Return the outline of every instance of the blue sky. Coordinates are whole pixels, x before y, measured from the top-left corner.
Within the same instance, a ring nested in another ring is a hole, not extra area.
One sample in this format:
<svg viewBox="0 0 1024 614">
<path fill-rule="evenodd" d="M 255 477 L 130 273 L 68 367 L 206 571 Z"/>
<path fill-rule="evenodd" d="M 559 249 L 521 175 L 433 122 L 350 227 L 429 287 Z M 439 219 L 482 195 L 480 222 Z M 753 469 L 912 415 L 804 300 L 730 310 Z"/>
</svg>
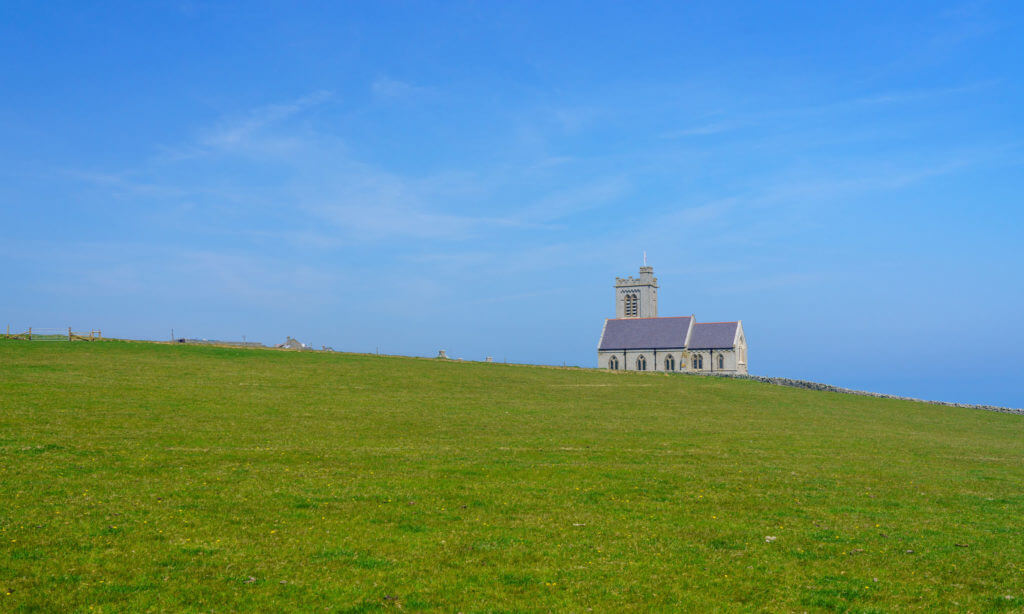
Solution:
<svg viewBox="0 0 1024 614">
<path fill-rule="evenodd" d="M 1024 10 L 1018 2 L 914 3 L 372 3 L 5 3 L 0 8 L 0 261 L 4 277 L 0 326 L 100 328 L 111 336 L 166 339 L 170 335 L 279 342 L 287 335 L 344 350 L 458 357 L 592 366 L 603 319 L 613 315 L 612 278 L 635 273 L 645 250 L 660 280 L 660 315 L 696 314 L 698 321 L 744 320 L 752 371 L 927 398 L 1024 406 L 1021 249 L 1024 183 Z"/>
</svg>

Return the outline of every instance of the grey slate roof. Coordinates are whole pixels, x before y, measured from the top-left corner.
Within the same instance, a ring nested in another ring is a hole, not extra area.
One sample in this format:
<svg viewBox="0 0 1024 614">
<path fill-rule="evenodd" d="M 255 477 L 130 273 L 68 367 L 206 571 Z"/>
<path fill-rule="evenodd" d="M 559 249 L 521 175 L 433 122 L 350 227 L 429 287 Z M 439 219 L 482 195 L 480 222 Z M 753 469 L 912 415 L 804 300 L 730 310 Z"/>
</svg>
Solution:
<svg viewBox="0 0 1024 614">
<path fill-rule="evenodd" d="M 683 348 L 691 323 L 691 316 L 677 317 L 645 318 L 607 319 L 598 350 Z"/>
<path fill-rule="evenodd" d="M 717 322 L 715 323 L 695 323 L 690 338 L 688 349 L 708 349 L 731 348 L 734 346 L 738 322 Z"/>
</svg>

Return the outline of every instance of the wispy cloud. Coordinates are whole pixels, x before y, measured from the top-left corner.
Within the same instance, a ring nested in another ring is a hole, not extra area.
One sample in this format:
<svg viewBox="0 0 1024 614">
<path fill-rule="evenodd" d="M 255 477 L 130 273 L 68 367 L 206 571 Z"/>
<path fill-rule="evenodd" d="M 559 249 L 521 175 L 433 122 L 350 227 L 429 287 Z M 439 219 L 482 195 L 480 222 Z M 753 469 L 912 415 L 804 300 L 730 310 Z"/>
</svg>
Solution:
<svg viewBox="0 0 1024 614">
<path fill-rule="evenodd" d="M 595 106 L 577 106 L 573 107 L 561 107 L 550 110 L 550 116 L 561 129 L 568 132 L 575 132 L 591 126 L 596 122 L 607 115 L 608 111 L 603 108 Z"/>
<path fill-rule="evenodd" d="M 166 197 L 182 196 L 186 193 L 179 188 L 155 181 L 148 181 L 135 178 L 131 172 L 121 172 L 117 173 L 85 171 L 74 169 L 64 170 L 61 174 L 69 178 L 109 190 L 113 193 L 123 196 L 156 197 Z"/>
<path fill-rule="evenodd" d="M 689 228 L 695 228 L 726 215 L 730 211 L 736 208 L 741 203 L 737 197 L 730 197 L 717 200 L 700 205 L 687 207 L 662 217 L 660 223 L 668 224 L 673 227 L 679 225 Z"/>
<path fill-rule="evenodd" d="M 162 158 L 142 172 L 97 173 L 85 178 L 136 194 L 199 204 L 179 212 L 193 221 L 213 204 L 237 220 L 254 211 L 262 221 L 250 227 L 207 217 L 202 220 L 206 232 L 248 237 L 262 244 L 272 240 L 309 249 L 334 250 L 361 245 L 399 244 L 404 241 L 461 244 L 489 236 L 507 239 L 517 232 L 536 246 L 541 236 L 551 239 L 573 226 L 573 220 L 593 220 L 595 212 L 622 201 L 634 191 L 636 180 L 627 173 L 596 172 L 586 159 L 545 153 L 513 163 L 504 160 L 490 169 L 439 169 L 417 174 L 394 171 L 360 160 L 351 146 L 307 123 L 297 126 L 289 121 L 334 98 L 321 90 L 286 102 L 261 106 L 233 118 L 226 118 L 180 146 L 180 150 L 204 152 L 201 160 Z M 756 185 L 723 186 L 696 201 L 654 205 L 649 202 L 623 221 L 619 235 L 611 239 L 624 249 L 641 249 L 726 231 L 743 238 L 751 212 L 776 207 L 772 219 L 785 219 L 811 205 L 865 191 L 897 188 L 953 171 L 970 162 L 952 160 L 914 167 L 886 161 L 874 167 L 849 163 L 841 173 L 802 175 L 781 167 L 761 176 Z M 725 118 L 677 131 L 676 135 L 712 135 L 756 123 L 757 116 Z M 895 104 L 921 95 L 942 95 L 942 91 L 892 93 L 844 101 L 848 105 Z M 421 93 L 418 87 L 381 76 L 372 86 L 380 97 Z M 571 235 L 568 253 L 593 253 L 609 245 L 609 237 Z M 254 163 L 253 171 L 239 176 L 217 173 L 217 168 L 234 168 L 240 150 Z M 569 177 L 557 187 L 529 189 L 531 180 L 548 175 Z M 202 164 L 207 181 L 174 170 L 177 163 Z M 263 167 L 272 168 L 277 180 L 267 185 L 251 181 Z M 679 163 L 659 158 L 654 150 L 649 154 L 652 173 Z M 290 143 L 288 156 L 273 148 L 282 138 Z M 280 221 L 272 228 L 265 227 L 269 218 Z M 519 196 L 505 196 L 510 185 Z M 169 183 L 167 177 L 186 177 Z"/>
<path fill-rule="evenodd" d="M 747 203 L 757 206 L 764 205 L 770 206 L 789 205 L 802 206 L 808 203 L 819 205 L 873 191 L 901 189 L 932 178 L 949 174 L 973 165 L 975 161 L 968 157 L 939 161 L 929 165 L 917 165 L 895 169 L 889 164 L 851 165 L 840 176 L 819 174 L 812 179 L 783 178 L 744 199 Z"/>
<path fill-rule="evenodd" d="M 205 249 L 201 250 L 184 250 L 175 256 L 171 268 L 177 273 L 176 278 L 195 280 L 198 288 L 215 289 L 218 294 L 227 293 L 242 300 L 257 301 L 261 304 L 271 306 L 287 303 L 306 302 L 328 295 L 325 290 L 334 286 L 339 278 L 339 272 L 317 267 L 281 261 L 246 251 Z"/>
<path fill-rule="evenodd" d="M 675 131 L 667 132 L 661 136 L 665 139 L 673 139 L 694 136 L 701 136 L 717 134 L 734 130 L 741 126 L 736 122 L 712 122 L 698 125 Z"/>
<path fill-rule="evenodd" d="M 316 91 L 293 100 L 256 107 L 244 113 L 224 118 L 211 127 L 201 130 L 195 138 L 187 142 L 160 148 L 159 160 L 166 162 L 178 161 L 220 153 L 236 153 L 259 150 L 268 151 L 271 140 L 265 137 L 259 138 L 261 132 L 333 99 L 333 94 L 328 91 Z M 279 151 L 282 140 L 278 139 L 272 142 Z"/>
<path fill-rule="evenodd" d="M 510 224 L 507 220 L 493 218 L 465 216 L 432 212 L 409 204 L 371 201 L 361 196 L 354 202 L 334 205 L 328 204 L 318 205 L 308 209 L 338 228 L 352 242 L 374 242 L 391 239 L 408 238 L 458 240 L 474 239 L 483 228 L 497 226 L 506 226 Z"/>
<path fill-rule="evenodd" d="M 278 259 L 270 255 L 229 247 L 200 249 L 129 241 L 100 243 L 86 240 L 69 242 L 34 241 L 33 248 L 47 255 L 35 264 L 62 273 L 37 280 L 35 291 L 67 296 L 93 295 L 98 291 L 109 297 L 131 297 L 135 300 L 184 302 L 204 301 L 214 297 L 227 302 L 265 307 L 275 307 L 317 300 L 324 289 L 335 286 L 345 273 Z"/>
<path fill-rule="evenodd" d="M 432 88 L 418 85 L 385 76 L 379 76 L 371 83 L 371 90 L 375 97 L 379 99 L 393 101 L 404 100 L 421 99 L 425 97 L 430 97 L 436 95 L 436 90 Z"/>
<path fill-rule="evenodd" d="M 822 280 L 824 276 L 818 273 L 811 273 L 795 272 L 768 276 L 736 283 L 717 285 L 710 289 L 713 293 L 750 295 L 756 293 L 797 286 L 804 286 L 816 283 Z"/>
<path fill-rule="evenodd" d="M 350 243 L 369 243 L 409 238 L 460 241 L 472 238 L 489 229 L 504 228 L 520 224 L 516 219 L 473 214 L 452 206 L 452 202 L 463 203 L 468 199 L 486 197 L 486 188 L 481 187 L 479 177 L 442 173 L 421 177 L 411 177 L 383 170 L 372 165 L 351 159 L 343 152 L 336 152 L 336 159 L 314 171 L 306 170 L 296 181 L 303 184 L 286 189 L 297 211 L 321 222 L 323 230 L 333 230 Z M 311 160 L 310 165 L 319 165 L 317 161 Z"/>
<path fill-rule="evenodd" d="M 573 161 L 568 157 L 541 156 L 539 163 L 530 158 L 513 165 L 499 165 L 485 173 L 444 169 L 421 175 L 394 172 L 358 159 L 347 144 L 308 125 L 290 126 L 288 121 L 334 98 L 329 92 L 316 92 L 290 101 L 257 107 L 239 116 L 224 119 L 136 169 L 110 173 L 79 173 L 79 178 L 139 196 L 151 196 L 177 200 L 176 211 L 190 215 L 213 206 L 224 212 L 244 209 L 282 217 L 286 226 L 274 229 L 273 236 L 292 244 L 333 249 L 346 245 L 376 243 L 404 239 L 462 241 L 511 229 L 530 230 L 557 229 L 556 222 L 593 210 L 621 197 L 630 188 L 624 176 L 579 179 L 518 205 L 510 198 L 500 215 L 477 212 L 495 210 L 489 203 L 511 184 L 529 185 L 536 175 Z M 419 88 L 381 77 L 375 84 L 375 91 L 387 96 L 419 93 Z M 235 225 L 220 232 L 265 241 L 268 231 L 256 227 L 248 231 Z M 256 179 L 263 168 L 270 168 L 277 179 L 268 186 Z M 203 228 L 216 233 L 217 221 L 206 218 Z M 252 169 L 239 175 L 239 159 Z"/>
<path fill-rule="evenodd" d="M 819 106 L 806 108 L 807 111 L 837 110 L 867 106 L 884 105 L 898 105 L 976 92 L 993 86 L 999 83 L 999 80 L 986 80 L 949 87 L 913 89 L 883 91 L 878 93 L 849 99 L 836 101 Z"/>
<path fill-rule="evenodd" d="M 269 105 L 252 110 L 243 118 L 223 122 L 211 131 L 200 137 L 199 144 L 212 148 L 227 149 L 237 145 L 252 137 L 254 133 L 270 125 L 282 121 L 331 99 L 332 93 L 324 91 L 319 91 L 285 103 Z"/>
<path fill-rule="evenodd" d="M 536 224 L 545 224 L 567 218 L 605 205 L 621 197 L 629 189 L 629 184 L 624 176 L 600 178 L 591 182 L 555 191 L 513 213 L 513 218 L 517 223 L 525 225 Z"/>
<path fill-rule="evenodd" d="M 715 113 L 724 115 L 723 119 L 696 124 L 682 129 L 664 132 L 659 137 L 666 140 L 718 135 L 743 129 L 776 125 L 785 119 L 787 127 L 797 121 L 818 121 L 822 119 L 880 107 L 910 105 L 965 94 L 970 94 L 996 86 L 1000 80 L 986 80 L 946 87 L 892 90 L 886 90 L 858 96 L 823 101 L 817 104 L 797 105 L 727 113 Z"/>
<path fill-rule="evenodd" d="M 540 297 L 557 295 L 569 292 L 569 289 L 564 287 L 536 291 L 495 296 L 484 297 L 470 301 L 473 304 L 492 304 L 519 301 Z"/>
</svg>

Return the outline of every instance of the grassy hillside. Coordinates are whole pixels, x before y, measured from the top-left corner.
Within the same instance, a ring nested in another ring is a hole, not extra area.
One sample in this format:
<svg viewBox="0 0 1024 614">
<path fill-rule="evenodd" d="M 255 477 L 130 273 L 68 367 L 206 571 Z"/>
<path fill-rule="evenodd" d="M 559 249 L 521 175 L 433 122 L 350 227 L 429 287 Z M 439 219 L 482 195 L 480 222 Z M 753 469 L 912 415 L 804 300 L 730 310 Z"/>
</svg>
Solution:
<svg viewBox="0 0 1024 614">
<path fill-rule="evenodd" d="M 457 611 L 736 611 L 898 610 L 1021 611 L 1024 601 L 1024 417 L 708 378 L 330 354 L 176 346 L 127 342 L 36 343 L 0 341 L 0 611 L 263 610 L 366 612 L 391 609 Z"/>
</svg>

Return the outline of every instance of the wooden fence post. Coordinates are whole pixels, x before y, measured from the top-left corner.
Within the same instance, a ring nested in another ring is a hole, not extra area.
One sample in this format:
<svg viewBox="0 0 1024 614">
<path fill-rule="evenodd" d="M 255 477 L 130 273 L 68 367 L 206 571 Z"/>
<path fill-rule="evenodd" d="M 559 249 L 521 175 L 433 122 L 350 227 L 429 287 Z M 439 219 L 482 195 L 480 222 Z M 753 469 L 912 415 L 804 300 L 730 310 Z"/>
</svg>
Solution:
<svg viewBox="0 0 1024 614">
<path fill-rule="evenodd" d="M 72 340 L 72 333 L 70 325 L 68 328 L 68 339 L 70 343 Z"/>
<path fill-rule="evenodd" d="M 30 326 L 28 329 L 28 340 L 31 341 L 32 339 L 32 329 Z"/>
</svg>

